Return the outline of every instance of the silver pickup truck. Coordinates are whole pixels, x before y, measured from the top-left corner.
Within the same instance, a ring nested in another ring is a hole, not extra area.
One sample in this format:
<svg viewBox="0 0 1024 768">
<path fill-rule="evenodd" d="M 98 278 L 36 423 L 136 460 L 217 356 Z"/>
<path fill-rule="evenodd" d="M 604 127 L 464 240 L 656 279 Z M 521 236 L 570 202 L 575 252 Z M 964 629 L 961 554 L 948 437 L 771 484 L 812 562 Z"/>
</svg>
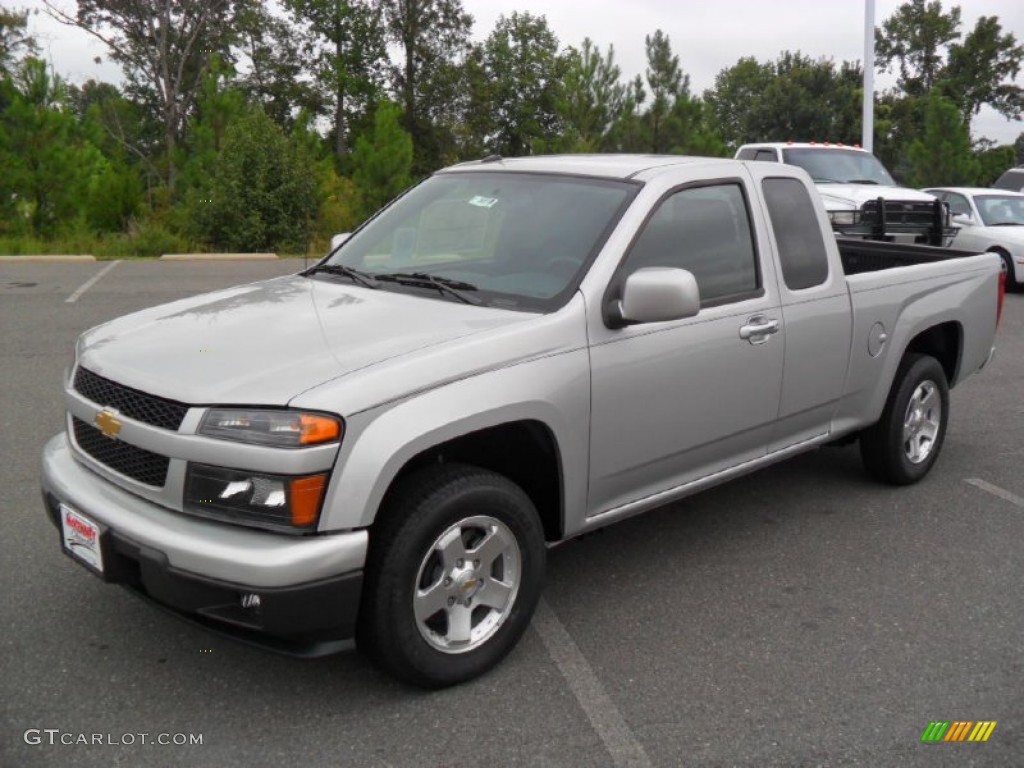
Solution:
<svg viewBox="0 0 1024 768">
<path fill-rule="evenodd" d="M 358 645 L 391 673 L 422 686 L 442 686 L 470 679 L 496 664 L 524 633 L 541 593 L 547 547 L 824 444 L 858 438 L 865 465 L 874 478 L 899 485 L 921 480 L 939 456 L 950 412 L 949 390 L 990 360 L 1001 298 L 999 256 L 835 238 L 808 174 L 785 164 L 654 156 L 577 156 L 478 161 L 440 171 L 382 210 L 320 263 L 301 273 L 186 299 L 119 318 L 82 334 L 64 384 L 67 430 L 46 444 L 41 465 L 45 505 L 68 555 L 108 582 L 120 583 L 193 621 L 281 651 L 314 655 Z"/>
</svg>

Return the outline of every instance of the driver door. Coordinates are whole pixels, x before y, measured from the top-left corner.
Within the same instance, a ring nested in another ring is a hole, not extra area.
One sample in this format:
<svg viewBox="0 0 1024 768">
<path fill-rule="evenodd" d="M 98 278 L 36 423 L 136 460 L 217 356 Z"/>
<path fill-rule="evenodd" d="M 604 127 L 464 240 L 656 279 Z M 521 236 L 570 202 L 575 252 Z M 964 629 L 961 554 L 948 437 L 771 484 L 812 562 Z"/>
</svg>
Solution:
<svg viewBox="0 0 1024 768">
<path fill-rule="evenodd" d="M 669 490 L 765 455 L 780 405 L 785 329 L 770 251 L 757 245 L 767 242 L 763 222 L 751 215 L 751 192 L 749 178 L 710 178 L 668 190 L 639 230 L 620 265 L 612 285 L 640 267 L 661 266 L 688 269 L 696 276 L 701 295 L 701 310 L 695 317 L 609 329 L 598 311 L 590 313 L 592 384 L 591 454 L 588 508 L 590 515 L 602 514 L 634 501 Z"/>
</svg>

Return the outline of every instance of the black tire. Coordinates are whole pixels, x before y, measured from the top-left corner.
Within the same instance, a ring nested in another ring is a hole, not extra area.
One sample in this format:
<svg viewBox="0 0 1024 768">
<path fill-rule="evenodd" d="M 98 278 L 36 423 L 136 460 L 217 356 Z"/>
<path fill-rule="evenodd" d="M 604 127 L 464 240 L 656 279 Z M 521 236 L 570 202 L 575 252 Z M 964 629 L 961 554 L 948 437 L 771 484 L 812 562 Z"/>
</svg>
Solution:
<svg viewBox="0 0 1024 768">
<path fill-rule="evenodd" d="M 895 485 L 908 485 L 921 480 L 930 470 L 939 456 L 944 439 L 949 416 L 949 389 L 944 370 L 936 359 L 928 355 L 907 354 L 899 367 L 880 420 L 860 435 L 860 451 L 866 471 L 876 480 Z M 940 407 L 936 415 L 934 407 L 920 409 L 926 420 L 917 422 L 915 426 L 933 428 L 928 419 L 937 416 L 937 429 L 930 440 L 923 431 L 909 441 L 904 440 L 905 422 L 910 414 L 908 406 L 920 387 L 924 393 L 929 386 L 933 387 Z M 913 440 L 926 445 L 927 453 L 916 462 L 908 453 Z"/>
<path fill-rule="evenodd" d="M 426 688 L 439 688 L 467 681 L 491 669 L 511 651 L 529 624 L 542 590 L 546 555 L 543 527 L 531 500 L 516 484 L 494 472 L 462 464 L 436 465 L 410 476 L 389 492 L 372 530 L 357 635 L 359 648 L 381 667 L 404 681 Z M 484 535 L 500 534 L 494 546 L 513 541 L 488 565 L 487 555 L 482 555 L 482 569 L 474 570 L 472 557 Z M 458 605 L 449 602 L 432 616 L 430 626 L 415 615 L 426 589 L 452 602 L 458 594 Z M 452 626 L 454 612 L 465 608 L 469 617 L 461 623 L 482 635 L 475 641 L 440 647 L 458 633 Z M 461 547 L 466 556 L 463 570 L 446 568 L 438 540 L 448 532 L 451 545 L 443 548 L 449 556 Z M 502 611 L 484 604 L 504 589 L 497 581 L 519 582 Z"/>
<path fill-rule="evenodd" d="M 1000 249 L 992 250 L 1001 257 L 1003 270 L 1006 276 L 1005 281 L 1005 288 L 1007 292 L 1015 292 L 1022 289 L 1022 284 L 1016 280 L 1015 273 L 1015 268 L 1010 254 Z"/>
</svg>

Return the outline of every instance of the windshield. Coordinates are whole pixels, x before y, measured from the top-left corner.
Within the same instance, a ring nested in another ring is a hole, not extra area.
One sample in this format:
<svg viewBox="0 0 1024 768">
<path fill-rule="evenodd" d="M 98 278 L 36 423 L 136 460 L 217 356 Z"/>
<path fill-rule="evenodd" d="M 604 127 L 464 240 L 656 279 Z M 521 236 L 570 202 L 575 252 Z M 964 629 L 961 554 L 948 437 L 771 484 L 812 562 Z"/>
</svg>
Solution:
<svg viewBox="0 0 1024 768">
<path fill-rule="evenodd" d="M 788 148 L 783 150 L 784 162 L 804 168 L 816 183 L 860 183 L 896 186 L 896 183 L 880 161 L 873 155 L 865 151 L 821 148 Z"/>
<path fill-rule="evenodd" d="M 1024 225 L 1024 197 L 1020 197 L 1005 195 L 980 195 L 975 197 L 975 202 L 984 225 L 988 226 L 1007 225 Z"/>
<path fill-rule="evenodd" d="M 630 182 L 498 171 L 443 173 L 430 178 L 391 205 L 352 236 L 326 264 L 354 269 L 375 288 L 413 293 L 438 300 L 459 300 L 452 287 L 474 303 L 506 308 L 551 311 L 561 305 L 576 288 L 583 272 L 640 186 Z"/>
</svg>

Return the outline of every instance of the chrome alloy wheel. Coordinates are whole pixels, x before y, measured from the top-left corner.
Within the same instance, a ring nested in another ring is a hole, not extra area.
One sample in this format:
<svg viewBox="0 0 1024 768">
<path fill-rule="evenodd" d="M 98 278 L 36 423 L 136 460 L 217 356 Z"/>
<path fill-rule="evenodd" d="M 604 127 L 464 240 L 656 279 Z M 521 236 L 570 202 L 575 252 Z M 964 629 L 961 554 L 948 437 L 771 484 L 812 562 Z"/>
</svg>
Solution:
<svg viewBox="0 0 1024 768">
<path fill-rule="evenodd" d="M 943 415 L 941 398 L 936 384 L 930 380 L 924 380 L 915 389 L 908 403 L 904 419 L 902 435 L 905 455 L 912 464 L 919 464 L 925 461 L 931 453 L 938 435 Z"/>
<path fill-rule="evenodd" d="M 433 649 L 452 654 L 463 653 L 483 645 L 505 622 L 514 604 L 522 578 L 520 548 L 511 530 L 503 522 L 488 516 L 475 516 L 460 520 L 442 533 L 429 548 L 418 569 L 413 600 L 416 623 L 421 635 Z"/>
</svg>

